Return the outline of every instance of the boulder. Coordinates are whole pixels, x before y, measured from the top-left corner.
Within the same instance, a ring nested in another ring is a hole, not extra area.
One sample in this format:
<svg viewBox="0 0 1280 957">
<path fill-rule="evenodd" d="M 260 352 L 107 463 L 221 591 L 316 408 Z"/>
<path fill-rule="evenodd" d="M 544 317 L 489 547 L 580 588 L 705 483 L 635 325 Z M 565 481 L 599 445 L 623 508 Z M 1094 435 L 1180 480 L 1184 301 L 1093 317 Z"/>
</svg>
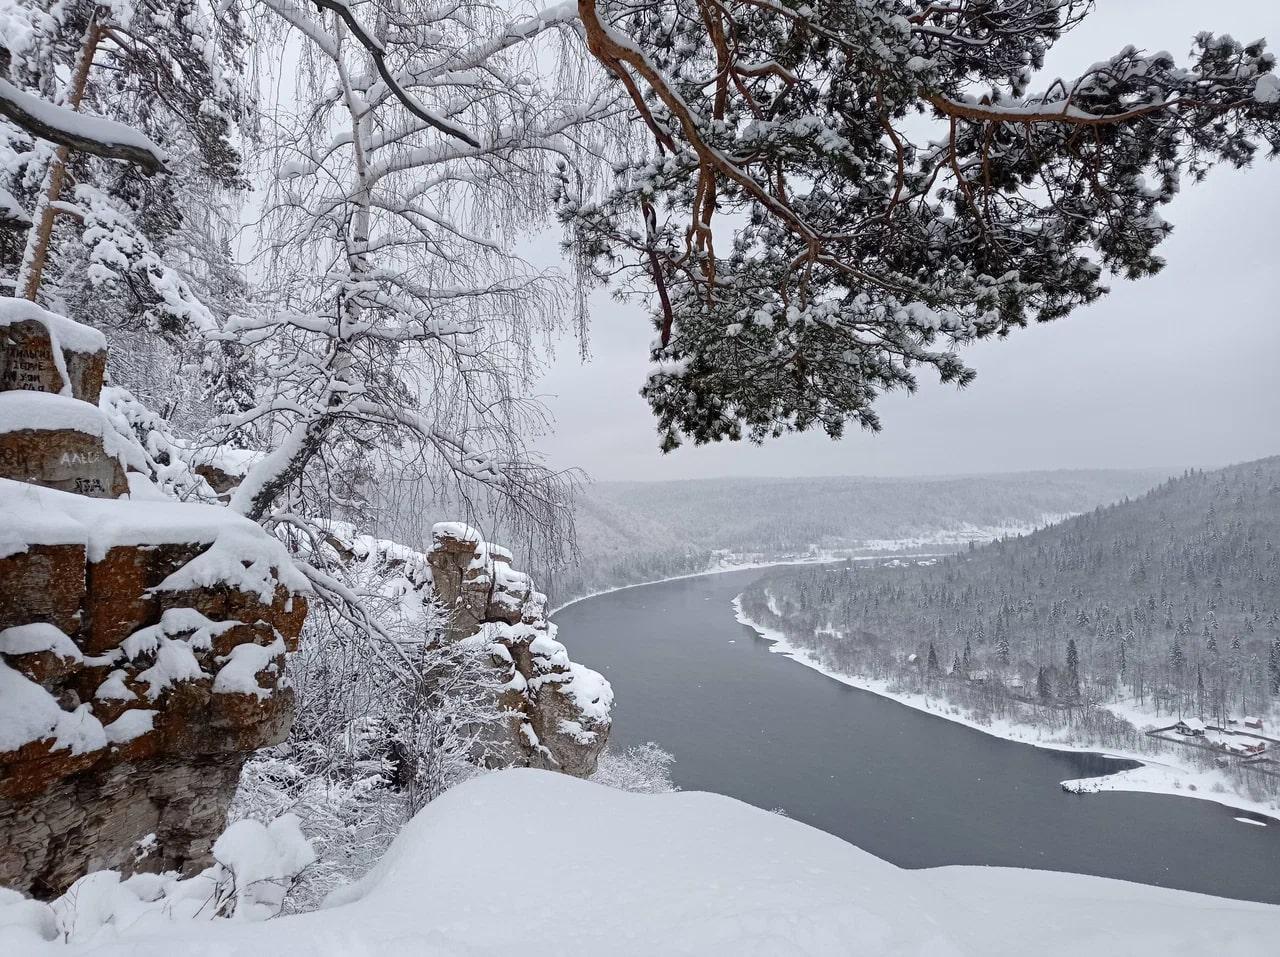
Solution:
<svg viewBox="0 0 1280 957">
<path fill-rule="evenodd" d="M 59 394 L 35 391 L 0 391 L 0 477 L 26 482 L 93 497 L 119 497 L 129 491 L 124 469 L 131 464 L 145 471 L 145 462 L 131 461 L 137 453 L 119 438 L 102 411 L 86 402 Z"/>
</svg>

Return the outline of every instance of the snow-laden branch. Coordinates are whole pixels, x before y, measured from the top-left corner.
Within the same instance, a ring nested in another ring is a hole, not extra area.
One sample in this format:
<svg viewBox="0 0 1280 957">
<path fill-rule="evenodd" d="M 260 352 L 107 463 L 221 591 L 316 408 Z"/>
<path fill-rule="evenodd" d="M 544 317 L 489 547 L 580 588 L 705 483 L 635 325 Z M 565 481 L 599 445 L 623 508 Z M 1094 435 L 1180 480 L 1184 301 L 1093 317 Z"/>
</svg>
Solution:
<svg viewBox="0 0 1280 957">
<path fill-rule="evenodd" d="M 141 132 L 123 124 L 105 118 L 88 115 L 46 101 L 20 89 L 4 78 L 0 78 L 0 114 L 33 136 L 81 152 L 105 158 L 133 163 L 149 173 L 159 172 L 165 168 L 166 157 L 163 151 Z"/>
<path fill-rule="evenodd" d="M 415 96 L 402 86 L 386 62 L 385 50 L 380 40 L 371 33 L 359 20 L 344 0 L 310 0 L 319 8 L 331 11 L 345 23 L 358 43 L 366 50 L 387 87 L 406 109 L 420 120 L 447 136 L 461 141 L 475 148 L 480 148 L 480 142 L 464 129 L 446 118 L 428 109 Z"/>
</svg>

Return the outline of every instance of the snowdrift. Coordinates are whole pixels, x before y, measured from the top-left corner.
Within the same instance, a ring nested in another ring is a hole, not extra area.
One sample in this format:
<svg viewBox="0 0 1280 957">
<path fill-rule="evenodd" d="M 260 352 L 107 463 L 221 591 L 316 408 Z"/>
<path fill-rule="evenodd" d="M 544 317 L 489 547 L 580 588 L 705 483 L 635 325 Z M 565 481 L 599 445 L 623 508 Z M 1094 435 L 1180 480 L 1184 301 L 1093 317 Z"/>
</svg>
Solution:
<svg viewBox="0 0 1280 957">
<path fill-rule="evenodd" d="M 477 955 L 796 955 L 975 954 L 1273 954 L 1280 935 L 1280 907 L 1239 902 L 1091 877 L 1009 869 L 961 867 L 904 871 L 823 832 L 722 796 L 703 793 L 633 795 L 543 770 L 510 770 L 482 776 L 443 795 L 408 824 L 381 863 L 363 881 L 335 893 L 323 911 L 255 924 L 228 922 L 180 923 L 158 930 L 107 929 L 113 939 L 82 947 L 32 943 L 16 950 L 0 935 L 4 953 L 210 957 L 237 955 L 473 957 Z"/>
</svg>

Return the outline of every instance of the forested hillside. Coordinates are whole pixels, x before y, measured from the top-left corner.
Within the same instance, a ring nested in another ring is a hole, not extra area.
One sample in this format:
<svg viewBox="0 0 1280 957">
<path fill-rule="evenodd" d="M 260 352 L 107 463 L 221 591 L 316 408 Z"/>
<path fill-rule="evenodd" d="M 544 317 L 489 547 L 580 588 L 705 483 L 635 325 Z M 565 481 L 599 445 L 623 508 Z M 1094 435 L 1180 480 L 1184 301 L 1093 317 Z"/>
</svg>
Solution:
<svg viewBox="0 0 1280 957">
<path fill-rule="evenodd" d="M 1041 719 L 1053 710 L 1073 721 L 1105 704 L 1143 724 L 1142 716 L 1198 716 L 1216 723 L 1275 708 L 1280 684 L 1280 456 L 1211 472 L 1194 471 L 1166 482 L 1140 498 L 1096 510 L 1023 537 L 1009 538 L 928 564 L 887 562 L 786 571 L 769 577 L 743 596 L 743 610 L 754 620 L 783 628 L 790 639 L 839 672 L 888 677 L 909 690 L 931 689 L 988 714 L 1006 715 L 1011 701 L 1033 702 Z"/>
<path fill-rule="evenodd" d="M 1168 475 L 1164 470 L 1079 470 L 945 478 L 883 478 L 725 479 L 667 482 L 600 482 L 584 488 L 574 509 L 580 559 L 556 578 L 554 597 L 563 600 L 603 588 L 703 570 L 720 557 L 738 561 L 765 561 L 827 551 L 917 550 L 934 553 L 1018 531 L 1028 531 L 1049 521 L 1143 492 Z"/>
</svg>

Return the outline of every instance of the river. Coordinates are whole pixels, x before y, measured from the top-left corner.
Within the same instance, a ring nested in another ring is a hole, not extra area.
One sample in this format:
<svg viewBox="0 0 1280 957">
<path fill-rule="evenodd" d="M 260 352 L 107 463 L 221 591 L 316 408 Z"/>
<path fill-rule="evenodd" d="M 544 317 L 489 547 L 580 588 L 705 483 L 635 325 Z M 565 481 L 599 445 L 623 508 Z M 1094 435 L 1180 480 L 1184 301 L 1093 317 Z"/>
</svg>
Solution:
<svg viewBox="0 0 1280 957">
<path fill-rule="evenodd" d="M 1058 782 L 1132 765 L 1098 755 L 1051 751 L 993 737 L 848 686 L 767 649 L 769 644 L 735 619 L 730 601 L 763 572 L 752 570 L 677 580 L 612 592 L 570 605 L 554 615 L 574 658 L 608 676 L 617 697 L 611 742 L 615 749 L 654 740 L 677 757 L 673 775 L 680 788 L 720 792 L 765 809 L 776 809 L 906 868 L 967 864 L 1027 867 L 1099 875 L 1235 898 L 1280 903 L 1280 826 L 1259 827 L 1234 820 L 1242 813 L 1205 800 L 1139 793 L 1065 794 Z"/>
</svg>

